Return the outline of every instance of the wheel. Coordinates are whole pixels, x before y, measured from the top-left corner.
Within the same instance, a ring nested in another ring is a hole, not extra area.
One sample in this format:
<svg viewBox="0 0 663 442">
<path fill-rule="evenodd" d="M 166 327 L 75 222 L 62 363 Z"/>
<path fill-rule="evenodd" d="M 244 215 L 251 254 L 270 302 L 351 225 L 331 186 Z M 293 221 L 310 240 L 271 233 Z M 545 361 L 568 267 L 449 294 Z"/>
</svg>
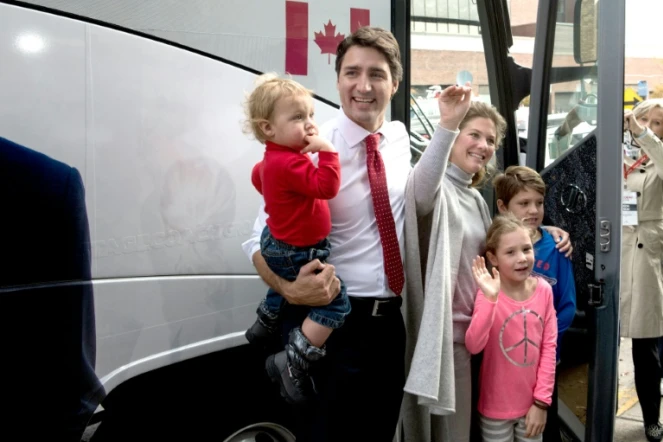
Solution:
<svg viewBox="0 0 663 442">
<path fill-rule="evenodd" d="M 259 423 L 251 425 L 240 430 L 228 437 L 222 442 L 295 442 L 296 438 L 289 430 L 279 425 L 271 423 Z"/>
<path fill-rule="evenodd" d="M 290 442 L 296 439 L 286 428 L 290 427 L 291 416 L 276 388 L 270 381 L 264 370 L 264 357 L 256 354 L 247 345 L 182 362 L 129 380 L 111 392 L 103 403 L 105 411 L 100 424 L 91 441 L 98 442 L 167 440 L 180 438 L 184 440 L 216 440 L 238 442 L 277 442 Z"/>
</svg>

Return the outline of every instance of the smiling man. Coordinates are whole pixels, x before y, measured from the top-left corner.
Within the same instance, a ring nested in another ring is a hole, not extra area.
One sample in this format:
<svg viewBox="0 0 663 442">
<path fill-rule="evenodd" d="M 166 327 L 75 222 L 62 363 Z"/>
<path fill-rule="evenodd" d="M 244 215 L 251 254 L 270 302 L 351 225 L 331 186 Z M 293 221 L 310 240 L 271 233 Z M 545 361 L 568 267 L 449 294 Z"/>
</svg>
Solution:
<svg viewBox="0 0 663 442">
<path fill-rule="evenodd" d="M 329 202 L 332 226 L 329 238 L 332 250 L 327 265 L 314 261 L 303 267 L 294 281 L 283 280 L 268 269 L 259 250 L 259 237 L 265 225 L 266 214 L 261 210 L 251 238 L 242 245 L 263 280 L 289 302 L 283 309 L 283 337 L 304 320 L 310 306 L 326 305 L 340 293 L 336 272 L 344 280 L 352 309 L 343 326 L 332 334 L 326 344 L 327 358 L 313 370 L 317 396 L 308 406 L 295 409 L 297 441 L 362 441 L 391 442 L 397 425 L 405 380 L 405 326 L 400 309 L 406 281 L 421 280 L 420 275 L 406 275 L 404 267 L 406 184 L 414 188 L 415 207 L 425 213 L 431 211 L 442 175 L 443 159 L 435 153 L 453 145 L 459 124 L 470 106 L 470 87 L 452 87 L 445 90 L 440 98 L 441 126 L 436 133 L 437 145 L 412 170 L 408 131 L 402 123 L 385 121 L 386 111 L 403 75 L 399 46 L 392 34 L 380 28 L 363 27 L 344 39 L 337 48 L 336 61 L 337 84 L 342 108 L 337 117 L 320 127 L 320 135 L 330 140 L 338 152 L 341 168 L 341 185 L 338 195 Z M 408 256 L 419 256 L 408 248 Z"/>
</svg>

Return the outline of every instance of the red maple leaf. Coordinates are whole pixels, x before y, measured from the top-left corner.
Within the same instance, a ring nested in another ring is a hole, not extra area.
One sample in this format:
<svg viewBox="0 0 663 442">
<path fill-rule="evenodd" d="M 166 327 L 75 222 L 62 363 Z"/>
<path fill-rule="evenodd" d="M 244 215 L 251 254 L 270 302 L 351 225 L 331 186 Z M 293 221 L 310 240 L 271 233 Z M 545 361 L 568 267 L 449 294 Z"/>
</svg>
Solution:
<svg viewBox="0 0 663 442">
<path fill-rule="evenodd" d="M 331 20 L 329 20 L 328 24 L 324 25 L 324 34 L 321 32 L 315 32 L 314 35 L 315 36 L 314 40 L 321 50 L 321 54 L 328 54 L 328 64 L 330 64 L 330 58 L 331 54 L 335 54 L 338 45 L 345 37 L 345 35 L 339 33 L 335 35 L 336 26 L 332 24 Z"/>
</svg>

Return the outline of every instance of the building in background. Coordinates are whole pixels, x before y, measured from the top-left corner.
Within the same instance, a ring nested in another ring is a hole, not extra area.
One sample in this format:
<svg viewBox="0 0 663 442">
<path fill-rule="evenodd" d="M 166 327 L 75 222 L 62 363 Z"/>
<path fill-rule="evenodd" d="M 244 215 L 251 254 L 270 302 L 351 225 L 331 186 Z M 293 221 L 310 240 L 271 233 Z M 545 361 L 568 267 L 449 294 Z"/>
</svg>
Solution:
<svg viewBox="0 0 663 442">
<path fill-rule="evenodd" d="M 438 85 L 444 87 L 455 83 L 458 71 L 466 70 L 472 72 L 477 99 L 490 101 L 488 79 L 477 9 L 475 0 L 411 0 L 411 79 L 412 91 L 415 96 L 425 98 L 429 94 L 429 88 Z M 650 23 L 646 12 L 660 8 L 656 0 L 632 0 L 628 6 L 626 17 L 626 51 L 625 74 L 626 95 L 645 92 L 644 98 L 663 95 L 663 51 L 655 45 L 655 23 Z M 537 0 L 507 0 L 513 37 L 512 55 L 517 64 L 531 69 L 536 28 Z M 573 54 L 573 23 L 575 0 L 560 0 L 557 9 L 557 28 L 553 54 L 553 66 L 577 66 Z M 549 113 L 568 112 L 576 103 L 579 95 L 578 82 L 556 84 L 552 87 Z M 593 79 L 587 78 L 587 82 L 590 87 Z M 651 38 L 646 35 L 651 30 Z"/>
</svg>

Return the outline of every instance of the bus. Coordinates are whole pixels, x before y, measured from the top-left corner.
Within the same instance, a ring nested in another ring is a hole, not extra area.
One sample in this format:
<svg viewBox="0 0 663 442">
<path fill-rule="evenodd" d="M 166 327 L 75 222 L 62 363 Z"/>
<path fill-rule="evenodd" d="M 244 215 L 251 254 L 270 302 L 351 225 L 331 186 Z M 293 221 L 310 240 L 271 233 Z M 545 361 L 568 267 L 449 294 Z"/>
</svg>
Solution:
<svg viewBox="0 0 663 442">
<path fill-rule="evenodd" d="M 240 246 L 251 233 L 260 199 L 250 182 L 250 169 L 262 156 L 262 146 L 242 133 L 242 104 L 257 75 L 264 72 L 288 73 L 315 92 L 316 120 L 332 119 L 341 104 L 335 87 L 334 56 L 337 41 L 363 25 L 379 26 L 392 31 L 401 45 L 405 75 L 387 116 L 410 126 L 413 164 L 426 146 L 431 127 L 424 102 L 430 91 L 454 83 L 458 72 L 471 72 L 476 98 L 494 104 L 510 124 L 496 159 L 499 168 L 524 163 L 540 171 L 547 182 L 546 221 L 571 233 L 578 309 L 564 348 L 562 372 L 582 366 L 583 390 L 570 399 L 561 394 L 560 415 L 567 440 L 612 441 L 616 410 L 621 212 L 621 146 L 625 73 L 625 2 L 621 0 L 338 0 L 332 4 L 302 0 L 226 0 L 152 1 L 0 0 L 0 158 L 0 164 L 15 164 L 18 153 L 67 174 L 62 194 L 73 185 L 78 196 L 70 207 L 48 195 L 24 192 L 18 183 L 1 191 L 7 201 L 0 225 L 9 237 L 4 249 L 16 270 L 0 272 L 0 296 L 15 311 L 7 324 L 30 324 L 12 332 L 8 358 L 28 358 L 36 365 L 17 375 L 44 378 L 46 399 L 34 408 L 35 429 L 69 412 L 58 394 L 72 396 L 80 416 L 97 426 L 92 440 L 156 440 L 161 436 L 184 435 L 187 439 L 209 434 L 222 441 L 264 440 L 293 441 L 292 424 L 277 392 L 268 384 L 260 357 L 248 348 L 244 334 L 266 289 Z M 32 170 L 23 177 L 52 191 L 55 180 L 46 172 Z M 72 326 L 59 319 L 64 307 L 52 299 L 70 299 L 77 313 Z M 527 126 L 519 131 L 517 111 L 527 101 Z M 75 393 L 59 376 L 76 372 Z M 59 222 L 54 213 L 72 209 L 79 215 Z M 77 272 L 57 271 L 68 259 L 76 263 Z M 491 188 L 481 191 L 495 210 Z M 65 235 L 72 222 L 75 235 Z"/>
</svg>

